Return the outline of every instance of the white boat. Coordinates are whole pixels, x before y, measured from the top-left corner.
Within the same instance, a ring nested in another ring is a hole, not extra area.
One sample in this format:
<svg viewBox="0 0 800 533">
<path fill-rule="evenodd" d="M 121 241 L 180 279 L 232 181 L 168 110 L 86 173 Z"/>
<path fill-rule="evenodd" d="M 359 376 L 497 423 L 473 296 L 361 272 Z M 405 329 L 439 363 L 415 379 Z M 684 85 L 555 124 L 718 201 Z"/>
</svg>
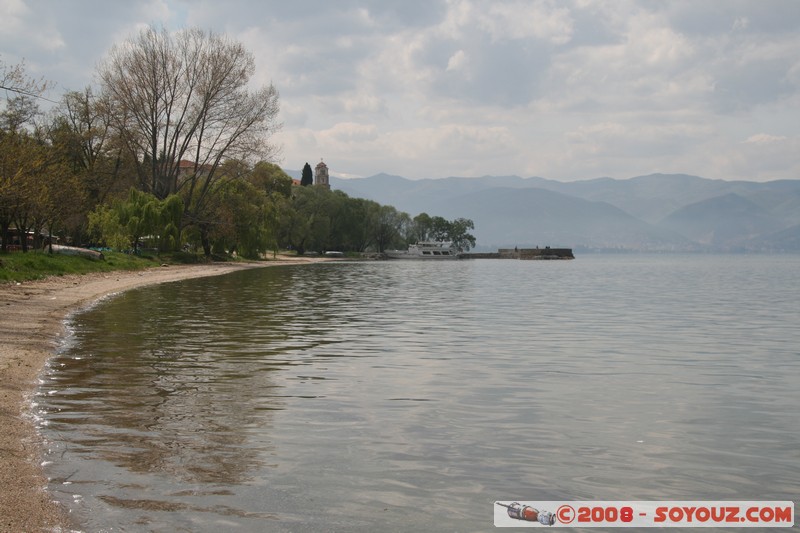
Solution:
<svg viewBox="0 0 800 533">
<path fill-rule="evenodd" d="M 388 259 L 408 259 L 437 260 L 458 259 L 461 255 L 459 250 L 454 247 L 451 242 L 426 241 L 422 241 L 415 244 L 410 244 L 408 250 L 386 250 L 385 253 Z"/>
<path fill-rule="evenodd" d="M 51 249 L 53 254 L 74 255 L 86 257 L 97 260 L 103 260 L 104 256 L 101 252 L 89 249 L 62 245 L 53 244 L 52 247 L 46 244 L 43 250 L 49 252 Z"/>
</svg>

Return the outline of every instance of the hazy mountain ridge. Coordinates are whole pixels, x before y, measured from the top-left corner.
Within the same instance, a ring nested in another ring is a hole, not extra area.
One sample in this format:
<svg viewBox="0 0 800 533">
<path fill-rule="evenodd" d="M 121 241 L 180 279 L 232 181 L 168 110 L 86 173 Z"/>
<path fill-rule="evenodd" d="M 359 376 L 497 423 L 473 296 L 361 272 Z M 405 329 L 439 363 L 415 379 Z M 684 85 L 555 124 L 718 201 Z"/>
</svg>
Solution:
<svg viewBox="0 0 800 533">
<path fill-rule="evenodd" d="M 651 251 L 713 251 L 800 252 L 800 180 L 779 180 L 768 182 L 723 181 L 682 174 L 655 174 L 622 180 L 607 178 L 570 182 L 559 182 L 538 177 L 500 176 L 411 180 L 386 173 L 354 180 L 331 177 L 331 186 L 352 196 L 371 199 L 415 216 L 423 212 L 448 218 L 463 217 L 473 219 L 479 250 L 510 246 L 561 246 L 582 249 L 609 249 Z"/>
<path fill-rule="evenodd" d="M 474 233 L 479 245 L 491 248 L 504 247 L 567 246 L 581 248 L 617 248 L 640 249 L 647 248 L 674 249 L 679 245 L 687 245 L 686 239 L 642 221 L 618 208 L 604 202 L 592 202 L 545 189 L 496 187 L 467 193 L 457 197 L 451 202 L 434 206 L 428 211 L 449 219 L 460 217 L 472 218 L 476 226 Z"/>
<path fill-rule="evenodd" d="M 743 247 L 746 242 L 774 233 L 786 228 L 786 223 L 756 203 L 735 193 L 727 193 L 680 208 L 661 221 L 659 225 L 681 234 L 698 243 L 715 248 L 730 248 Z"/>
</svg>

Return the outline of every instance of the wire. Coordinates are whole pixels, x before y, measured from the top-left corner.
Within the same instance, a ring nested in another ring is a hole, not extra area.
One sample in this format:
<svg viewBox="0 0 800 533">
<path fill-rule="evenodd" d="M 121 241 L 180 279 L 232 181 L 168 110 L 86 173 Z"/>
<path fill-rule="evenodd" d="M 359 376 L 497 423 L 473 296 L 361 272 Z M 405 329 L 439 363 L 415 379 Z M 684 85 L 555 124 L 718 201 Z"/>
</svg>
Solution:
<svg viewBox="0 0 800 533">
<path fill-rule="evenodd" d="M 20 89 L 9 87 L 0 84 L 0 89 L 3 90 L 9 91 L 23 95 L 40 99 L 56 104 L 60 103 L 40 95 L 27 91 Z"/>
</svg>

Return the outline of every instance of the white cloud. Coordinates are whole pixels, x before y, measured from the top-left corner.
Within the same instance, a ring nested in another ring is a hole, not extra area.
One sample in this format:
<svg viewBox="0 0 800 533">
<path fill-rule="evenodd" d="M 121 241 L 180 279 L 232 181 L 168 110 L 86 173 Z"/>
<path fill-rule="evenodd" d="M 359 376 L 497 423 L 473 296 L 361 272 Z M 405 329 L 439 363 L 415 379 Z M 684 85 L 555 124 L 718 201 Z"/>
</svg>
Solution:
<svg viewBox="0 0 800 533">
<path fill-rule="evenodd" d="M 737 30 L 746 30 L 749 25 L 749 19 L 744 16 L 740 17 L 737 17 L 734 22 L 732 26 L 732 30 L 736 31 Z"/>
<path fill-rule="evenodd" d="M 0 5 L 0 12 L 2 16 L 0 20 L 0 33 L 4 34 L 6 39 L 25 40 L 32 46 L 45 53 L 52 52 L 64 47 L 65 43 L 55 20 L 50 16 L 41 16 L 30 8 L 30 6 L 20 0 L 1 0 Z"/>
<path fill-rule="evenodd" d="M 338 144 L 344 144 L 366 142 L 373 141 L 378 138 L 377 129 L 375 125 L 371 124 L 363 124 L 348 122 L 336 124 L 330 129 L 320 132 L 320 136 L 322 140 L 326 140 Z"/>
<path fill-rule="evenodd" d="M 601 176 L 627 177 L 657 171 L 742 179 L 798 178 L 796 123 L 800 122 L 800 4 L 789 2 L 676 2 L 572 0 L 456 0 L 428 1 L 258 2 L 244 0 L 236 4 L 171 0 L 132 0 L 123 3 L 0 0 L 0 48 L 4 62 L 13 64 L 26 57 L 31 74 L 53 80 L 64 88 L 77 89 L 91 83 L 95 64 L 112 46 L 151 22 L 175 29 L 189 24 L 229 34 L 253 52 L 257 66 L 253 86 L 273 83 L 281 94 L 283 165 L 292 170 L 323 156 L 334 173 L 366 176 L 383 171 L 412 178 L 494 174 L 540 175 L 563 180 Z"/>
<path fill-rule="evenodd" d="M 764 133 L 758 133 L 760 134 L 753 135 L 747 138 L 744 142 L 749 144 L 764 145 L 787 142 L 787 137 L 783 136 L 779 136 L 771 135 Z"/>
<path fill-rule="evenodd" d="M 370 93 L 360 92 L 344 99 L 344 108 L 347 113 L 359 115 L 368 115 L 381 114 L 385 113 L 386 109 L 385 100 L 375 95 Z"/>
<path fill-rule="evenodd" d="M 531 2 L 526 0 L 516 2 L 490 2 L 482 4 L 482 13 L 479 17 L 479 25 L 487 30 L 491 35 L 493 40 L 536 38 L 544 40 L 554 44 L 564 44 L 570 41 L 574 32 L 573 21 L 568 8 L 556 2 L 546 1 Z"/>
<path fill-rule="evenodd" d="M 800 150 L 800 137 L 775 135 L 760 133 L 749 137 L 739 145 L 739 150 L 731 153 L 729 158 L 720 162 L 728 176 L 761 181 L 783 178 L 787 179 L 800 179 L 800 160 L 796 157 Z"/>
<path fill-rule="evenodd" d="M 0 0 L 0 12 L 4 13 L 0 21 L 0 31 L 5 34 L 16 34 L 18 30 L 23 29 L 23 24 L 26 17 L 30 14 L 30 10 L 22 0 Z"/>
<path fill-rule="evenodd" d="M 462 70 L 465 66 L 468 60 L 466 54 L 463 50 L 459 50 L 449 58 L 446 70 L 449 71 L 453 71 Z"/>
</svg>

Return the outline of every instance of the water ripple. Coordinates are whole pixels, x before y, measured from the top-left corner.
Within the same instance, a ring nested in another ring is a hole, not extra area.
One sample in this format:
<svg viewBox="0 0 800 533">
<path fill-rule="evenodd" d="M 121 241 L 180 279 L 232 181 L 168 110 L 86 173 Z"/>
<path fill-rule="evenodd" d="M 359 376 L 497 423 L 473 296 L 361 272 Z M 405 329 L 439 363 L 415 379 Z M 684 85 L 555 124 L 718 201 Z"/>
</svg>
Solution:
<svg viewBox="0 0 800 533">
<path fill-rule="evenodd" d="M 42 411 L 42 433 L 51 441 L 51 487 L 91 531 L 109 526 L 208 531 L 237 526 L 244 530 L 359 531 L 483 530 L 491 529 L 491 501 L 509 499 L 788 499 L 800 489 L 800 459 L 796 439 L 800 416 L 796 384 L 800 371 L 798 257 L 598 256 L 568 262 L 470 261 L 436 263 L 328 263 L 299 268 L 271 268 L 130 291 L 72 319 L 72 337 L 53 362 L 36 401 Z"/>
</svg>

